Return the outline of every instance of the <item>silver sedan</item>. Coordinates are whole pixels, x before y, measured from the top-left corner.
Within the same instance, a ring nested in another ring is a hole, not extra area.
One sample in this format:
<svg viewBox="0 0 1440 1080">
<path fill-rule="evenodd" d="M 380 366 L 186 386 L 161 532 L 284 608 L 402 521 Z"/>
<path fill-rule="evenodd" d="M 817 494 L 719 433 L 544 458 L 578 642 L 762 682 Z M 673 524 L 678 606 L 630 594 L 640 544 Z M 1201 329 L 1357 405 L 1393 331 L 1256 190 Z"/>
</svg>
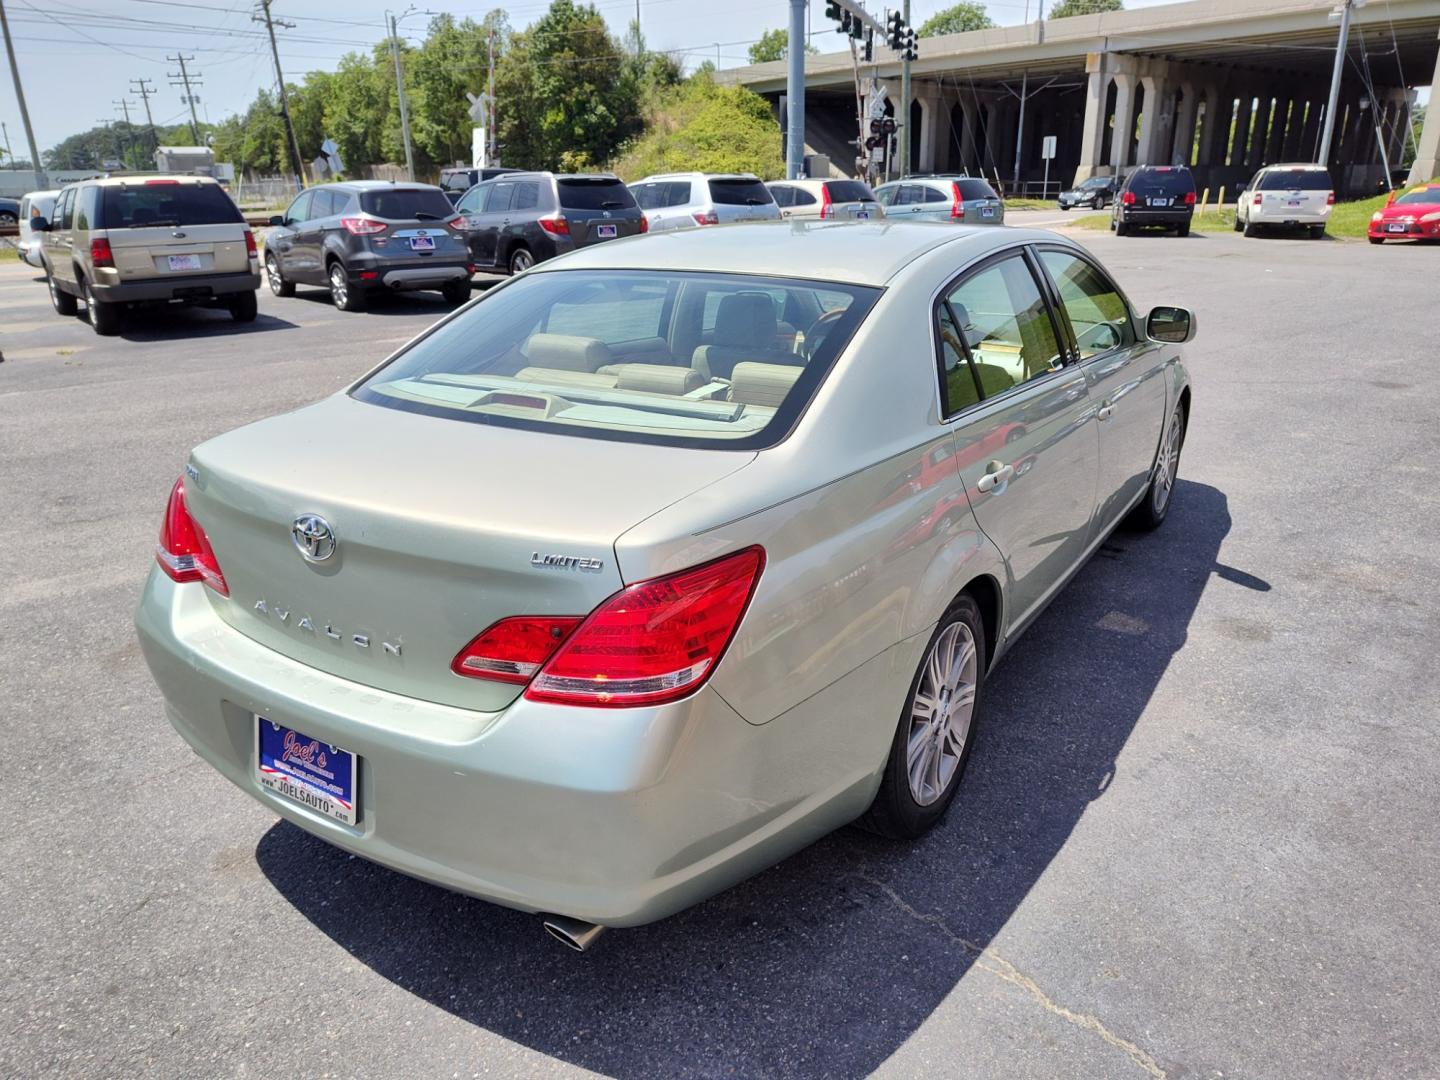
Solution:
<svg viewBox="0 0 1440 1080">
<path fill-rule="evenodd" d="M 1016 639 L 1117 524 L 1155 528 L 1170 512 L 1192 394 L 1180 354 L 1196 323 L 1183 307 L 1136 313 L 1107 272 L 1080 246 L 1042 231 L 877 223 L 749 225 L 598 245 L 516 276 L 438 323 L 338 395 L 213 439 L 194 450 L 165 507 L 156 560 L 137 613 L 140 640 L 174 726 L 205 762 L 280 816 L 339 847 L 432 882 L 543 916 L 551 933 L 580 949 L 603 927 L 644 924 L 700 901 L 851 821 L 900 839 L 935 827 L 955 799 L 983 712 L 985 679 Z"/>
</svg>

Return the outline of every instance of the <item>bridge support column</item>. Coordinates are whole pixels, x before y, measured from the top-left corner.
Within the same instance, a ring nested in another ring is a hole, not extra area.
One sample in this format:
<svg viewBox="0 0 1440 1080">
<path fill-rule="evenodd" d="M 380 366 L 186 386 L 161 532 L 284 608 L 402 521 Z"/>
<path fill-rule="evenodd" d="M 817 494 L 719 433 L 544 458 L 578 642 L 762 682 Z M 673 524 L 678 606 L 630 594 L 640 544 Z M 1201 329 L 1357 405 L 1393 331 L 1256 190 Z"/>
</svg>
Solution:
<svg viewBox="0 0 1440 1080">
<path fill-rule="evenodd" d="M 1267 94 L 1260 97 L 1256 110 L 1252 136 L 1244 161 L 1247 166 L 1257 169 L 1266 162 L 1266 148 L 1268 140 L 1268 130 L 1272 107 L 1272 100 Z"/>
<path fill-rule="evenodd" d="M 1318 99 L 1312 99 L 1311 103 L 1300 138 L 1300 144 L 1298 150 L 1299 157 L 1306 161 L 1314 161 L 1318 147 L 1318 139 L 1322 114 L 1325 107 L 1325 101 Z"/>
<path fill-rule="evenodd" d="M 1170 163 L 1191 165 L 1198 105 L 1194 83 L 1189 82 L 1179 84 L 1174 129 L 1174 140 Z"/>
<path fill-rule="evenodd" d="M 916 96 L 922 111 L 922 117 L 919 133 L 919 172 L 937 172 L 937 151 L 942 133 L 942 99 L 934 95 Z"/>
<path fill-rule="evenodd" d="M 979 116 L 975 101 L 963 99 L 959 102 L 963 117 L 963 129 L 960 135 L 960 171 L 972 174 L 976 171 L 977 155 L 977 143 L 976 138 Z"/>
<path fill-rule="evenodd" d="M 1233 108 L 1233 100 L 1229 91 L 1223 87 L 1212 87 L 1206 93 L 1206 115 L 1203 129 L 1200 165 L 1215 167 L 1224 165 Z"/>
<path fill-rule="evenodd" d="M 1253 96 L 1248 89 L 1240 93 L 1234 119 L 1234 129 L 1228 162 L 1232 167 L 1243 167 L 1246 159 L 1246 150 L 1250 136 L 1250 123 L 1252 114 Z"/>
<path fill-rule="evenodd" d="M 1264 161 L 1271 164 L 1281 162 L 1283 157 L 1286 130 L 1292 101 L 1287 93 L 1276 99 L 1272 115 L 1271 127 Z"/>
<path fill-rule="evenodd" d="M 1392 118 L 1387 129 L 1387 151 L 1392 169 L 1397 168 L 1403 159 L 1408 139 L 1408 130 L 1414 93 L 1402 87 L 1393 89 L 1389 93 L 1392 112 Z"/>
<path fill-rule="evenodd" d="M 1306 109 L 1314 107 L 1307 96 L 1297 96 L 1292 101 L 1292 106 L 1286 129 L 1281 157 L 1286 162 L 1296 161 L 1299 156 L 1303 132 L 1306 125 Z"/>
<path fill-rule="evenodd" d="M 1157 164 L 1168 163 L 1168 137 L 1173 128 L 1173 104 L 1170 88 L 1165 79 L 1156 75 L 1148 75 L 1140 78 L 1139 82 L 1144 88 L 1143 108 L 1140 116 L 1140 128 L 1136 151 L 1136 164 Z M 1166 160 L 1161 161 L 1162 154 Z"/>
<path fill-rule="evenodd" d="M 1102 159 L 1103 139 L 1107 121 L 1107 101 L 1110 76 L 1107 72 L 1097 70 L 1089 72 L 1082 133 L 1080 159 L 1073 181 L 1077 185 L 1092 176 L 1100 173 L 1106 164 Z"/>
<path fill-rule="evenodd" d="M 1409 184 L 1419 183 L 1440 176 L 1440 54 L 1437 54 L 1436 66 L 1432 79 L 1430 97 L 1431 105 L 1427 107 L 1417 153 L 1407 180 Z"/>
<path fill-rule="evenodd" d="M 1113 77 L 1116 89 L 1114 117 L 1111 138 L 1111 151 L 1110 164 L 1117 174 L 1132 163 L 1129 158 L 1130 146 L 1135 123 L 1134 108 L 1137 78 L 1134 74 L 1116 73 Z"/>
</svg>

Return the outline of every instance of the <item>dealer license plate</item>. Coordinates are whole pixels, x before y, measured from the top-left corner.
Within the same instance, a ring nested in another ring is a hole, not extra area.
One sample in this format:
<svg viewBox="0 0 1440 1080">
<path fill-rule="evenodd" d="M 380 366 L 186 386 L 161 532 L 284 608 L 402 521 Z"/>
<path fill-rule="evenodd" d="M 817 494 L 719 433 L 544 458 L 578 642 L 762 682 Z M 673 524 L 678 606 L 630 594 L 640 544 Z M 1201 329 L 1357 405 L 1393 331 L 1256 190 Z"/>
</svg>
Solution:
<svg viewBox="0 0 1440 1080">
<path fill-rule="evenodd" d="M 870 216 L 869 212 L 865 210 L 857 210 L 853 216 L 857 219 L 868 219 Z"/>
<path fill-rule="evenodd" d="M 427 236 L 414 236 L 410 238 L 410 245 L 413 251 L 431 251 L 435 249 L 435 241 L 433 237 Z"/>
<path fill-rule="evenodd" d="M 187 254 L 185 255 L 172 255 L 168 257 L 169 269 L 173 271 L 201 270 L 201 260 L 199 254 Z"/>
<path fill-rule="evenodd" d="M 263 787 L 325 816 L 349 825 L 356 824 L 356 758 L 354 754 L 271 721 L 256 714 L 256 777 Z"/>
<path fill-rule="evenodd" d="M 1170 203 L 1169 198 L 1160 197 L 1162 198 L 1152 197 L 1148 199 L 1148 205 L 1151 207 L 1168 207 Z"/>
<path fill-rule="evenodd" d="M 597 236 L 601 239 L 613 238 L 617 237 L 618 233 L 616 224 L 599 224 L 596 229 Z"/>
<path fill-rule="evenodd" d="M 994 217 L 995 211 L 994 207 L 981 207 L 981 217 L 990 218 Z"/>
</svg>

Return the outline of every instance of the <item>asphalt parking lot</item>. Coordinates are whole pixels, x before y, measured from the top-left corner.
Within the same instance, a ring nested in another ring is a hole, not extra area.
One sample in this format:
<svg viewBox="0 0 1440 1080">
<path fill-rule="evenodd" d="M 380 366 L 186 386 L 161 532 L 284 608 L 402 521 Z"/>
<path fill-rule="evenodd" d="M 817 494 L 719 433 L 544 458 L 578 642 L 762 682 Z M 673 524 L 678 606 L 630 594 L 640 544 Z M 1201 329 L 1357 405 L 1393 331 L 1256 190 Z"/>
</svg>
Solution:
<svg viewBox="0 0 1440 1080">
<path fill-rule="evenodd" d="M 1114 536 L 995 672 L 971 769 L 945 824 L 909 847 L 845 830 L 727 893 L 657 925 L 609 933 L 593 953 L 574 955 L 544 936 L 534 918 L 454 895 L 344 855 L 277 819 L 199 762 L 167 724 L 130 624 L 167 493 L 190 447 L 211 435 L 333 392 L 448 309 L 436 293 L 393 299 L 362 314 L 339 314 L 316 289 L 282 301 L 262 291 L 258 322 L 240 327 L 219 311 L 135 319 L 113 340 L 54 313 L 32 270 L 0 262 L 0 687 L 6 783 L 0 786 L 0 1075 L 606 1076 L 1424 1077 L 1440 1069 L 1440 945 L 1436 606 L 1440 376 L 1436 249 L 1200 234 L 1184 239 L 1080 233 L 1141 307 L 1172 301 L 1197 309 L 1201 335 L 1189 352 L 1196 402 L 1171 518 L 1157 534 Z"/>
</svg>

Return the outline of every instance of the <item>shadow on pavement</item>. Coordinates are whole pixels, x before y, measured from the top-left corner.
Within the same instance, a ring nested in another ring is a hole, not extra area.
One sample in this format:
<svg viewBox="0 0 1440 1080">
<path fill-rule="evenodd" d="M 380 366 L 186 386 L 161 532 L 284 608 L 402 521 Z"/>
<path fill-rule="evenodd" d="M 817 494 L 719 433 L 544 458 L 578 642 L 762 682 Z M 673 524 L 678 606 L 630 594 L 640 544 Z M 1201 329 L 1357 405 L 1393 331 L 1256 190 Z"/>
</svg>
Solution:
<svg viewBox="0 0 1440 1080">
<path fill-rule="evenodd" d="M 865 1075 L 889 1057 L 929 1016 L 1009 919 L 1114 775 L 1115 762 L 1186 634 L 1200 598 L 1214 574 L 1265 591 L 1269 584 L 1216 561 L 1231 523 L 1225 496 L 1214 488 L 1181 480 L 1169 521 L 1154 534 L 1115 533 L 995 670 L 973 760 L 948 818 L 928 837 L 906 846 L 845 829 L 716 898 L 649 927 L 611 931 L 591 954 L 575 955 L 544 935 L 536 918 L 447 892 L 353 858 L 282 821 L 269 829 L 256 848 L 258 866 L 285 899 L 355 958 L 404 989 L 471 1023 L 558 1059 L 614 1077 Z M 476 822 L 460 827 L 503 828 L 504 822 Z"/>
<path fill-rule="evenodd" d="M 298 324 L 261 313 L 250 323 L 236 322 L 226 310 L 196 307 L 136 309 L 122 313 L 118 337 L 127 341 L 150 342 L 207 337 L 218 337 L 297 329 Z M 80 317 L 83 323 L 84 311 L 82 306 Z"/>
<path fill-rule="evenodd" d="M 281 302 L 288 303 L 297 300 L 321 305 L 333 309 L 338 316 L 361 318 L 367 315 L 380 315 L 384 316 L 430 314 L 438 317 L 447 314 L 458 306 L 447 301 L 438 291 L 414 290 L 403 292 L 375 292 L 367 296 L 364 310 L 357 312 L 342 312 L 335 309 L 331 295 L 328 288 L 297 286 L 293 299 L 289 298 Z"/>
</svg>

